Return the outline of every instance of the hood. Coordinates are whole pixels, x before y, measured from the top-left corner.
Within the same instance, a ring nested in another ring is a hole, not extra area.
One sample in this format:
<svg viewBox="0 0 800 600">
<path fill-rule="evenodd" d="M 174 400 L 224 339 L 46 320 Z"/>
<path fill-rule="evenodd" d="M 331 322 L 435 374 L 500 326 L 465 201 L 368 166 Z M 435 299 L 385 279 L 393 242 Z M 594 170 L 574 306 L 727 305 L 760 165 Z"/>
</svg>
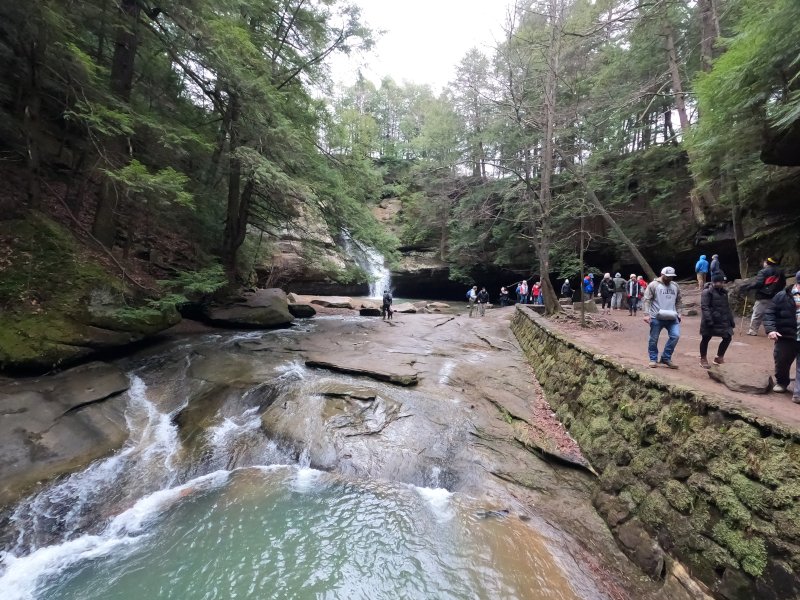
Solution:
<svg viewBox="0 0 800 600">
<path fill-rule="evenodd" d="M 702 254 L 704 255 L 701 255 L 699 260 L 706 260 L 706 255 Z"/>
</svg>

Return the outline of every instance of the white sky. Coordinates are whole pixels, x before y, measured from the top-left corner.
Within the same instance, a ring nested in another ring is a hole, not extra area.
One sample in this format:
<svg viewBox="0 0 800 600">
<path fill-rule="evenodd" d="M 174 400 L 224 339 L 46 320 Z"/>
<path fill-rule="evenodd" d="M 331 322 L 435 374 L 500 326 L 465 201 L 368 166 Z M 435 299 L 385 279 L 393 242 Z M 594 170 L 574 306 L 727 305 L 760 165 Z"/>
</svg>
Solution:
<svg viewBox="0 0 800 600">
<path fill-rule="evenodd" d="M 502 33 L 508 7 L 514 0 L 354 0 L 362 9 L 362 20 L 375 31 L 385 30 L 384 35 L 376 35 L 377 44 L 370 56 L 353 56 L 348 59 L 338 57 L 332 62 L 334 80 L 346 85 L 353 84 L 359 66 L 365 76 L 377 85 L 384 76 L 391 76 L 398 84 L 406 81 L 421 84 L 430 84 L 437 92 L 454 78 L 456 66 L 470 48 L 477 47 L 490 56 L 496 40 L 502 39 Z"/>
</svg>

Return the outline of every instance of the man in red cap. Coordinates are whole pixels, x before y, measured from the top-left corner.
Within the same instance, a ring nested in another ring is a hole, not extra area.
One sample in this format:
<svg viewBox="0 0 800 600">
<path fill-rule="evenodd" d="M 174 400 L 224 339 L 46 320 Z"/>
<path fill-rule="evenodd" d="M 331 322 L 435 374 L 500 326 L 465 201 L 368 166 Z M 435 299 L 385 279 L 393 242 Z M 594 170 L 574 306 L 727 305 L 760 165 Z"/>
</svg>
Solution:
<svg viewBox="0 0 800 600">
<path fill-rule="evenodd" d="M 749 328 L 747 335 L 756 336 L 764 318 L 764 314 L 774 296 L 784 288 L 786 279 L 782 269 L 778 265 L 777 261 L 773 258 L 767 258 L 763 263 L 763 267 L 758 273 L 753 283 L 740 286 L 740 292 L 755 290 L 755 300 Z"/>
</svg>

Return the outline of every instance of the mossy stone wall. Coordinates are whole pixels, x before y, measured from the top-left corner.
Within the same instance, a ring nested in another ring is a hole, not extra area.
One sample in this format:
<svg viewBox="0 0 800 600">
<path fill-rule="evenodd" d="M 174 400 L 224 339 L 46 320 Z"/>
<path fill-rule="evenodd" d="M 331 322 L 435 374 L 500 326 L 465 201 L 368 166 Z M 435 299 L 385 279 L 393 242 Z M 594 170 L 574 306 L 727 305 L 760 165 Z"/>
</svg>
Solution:
<svg viewBox="0 0 800 600">
<path fill-rule="evenodd" d="M 593 354 L 551 329 L 545 319 L 520 306 L 512 319 L 512 328 L 553 408 L 600 476 L 593 502 L 614 533 L 622 549 L 653 577 L 663 575 L 663 561 L 657 560 L 661 551 L 685 563 L 695 578 L 706 584 L 714 597 L 730 599 L 773 599 L 800 598 L 800 442 L 798 433 L 727 406 L 719 400 L 680 386 L 668 385 L 654 377 L 622 366 L 608 357 Z"/>
</svg>

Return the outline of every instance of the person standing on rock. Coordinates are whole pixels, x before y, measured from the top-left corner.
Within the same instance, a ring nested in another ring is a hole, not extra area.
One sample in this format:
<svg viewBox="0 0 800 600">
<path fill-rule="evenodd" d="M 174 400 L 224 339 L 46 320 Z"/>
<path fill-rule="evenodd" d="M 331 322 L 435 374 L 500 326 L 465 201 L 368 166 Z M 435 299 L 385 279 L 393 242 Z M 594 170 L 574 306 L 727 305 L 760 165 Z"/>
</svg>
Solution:
<svg viewBox="0 0 800 600">
<path fill-rule="evenodd" d="M 476 285 L 468 292 L 469 317 L 472 318 L 474 312 L 478 294 L 478 289 Z"/>
<path fill-rule="evenodd" d="M 612 305 L 611 303 L 614 292 L 614 283 L 611 277 L 610 273 L 606 273 L 600 283 L 601 309 L 601 314 L 610 314 Z"/>
<path fill-rule="evenodd" d="M 702 291 L 705 286 L 708 275 L 709 269 L 709 263 L 706 258 L 706 255 L 702 254 L 700 257 L 695 266 L 696 275 L 697 279 L 698 289 Z"/>
<path fill-rule="evenodd" d="M 517 289 L 518 303 L 523 304 L 527 304 L 528 294 L 528 285 L 527 280 L 524 280 L 518 285 Z"/>
<path fill-rule="evenodd" d="M 785 286 L 785 275 L 775 259 L 767 258 L 763 263 L 763 267 L 758 273 L 754 282 L 743 285 L 739 288 L 740 294 L 755 289 L 755 300 L 749 328 L 747 335 L 752 336 L 757 336 L 764 317 L 765 312 L 772 300 Z"/>
<path fill-rule="evenodd" d="M 728 293 L 724 286 L 724 275 L 718 273 L 712 276 L 712 283 L 704 288 L 701 297 L 701 315 L 700 332 L 701 336 L 700 349 L 700 365 L 704 368 L 710 367 L 707 357 L 708 346 L 712 337 L 720 337 L 721 339 L 716 356 L 712 361 L 718 365 L 724 364 L 724 355 L 731 342 L 735 320 L 729 304 Z"/>
<path fill-rule="evenodd" d="M 682 306 L 682 301 L 680 287 L 674 281 L 676 273 L 673 267 L 667 266 L 662 269 L 660 276 L 647 286 L 644 296 L 644 310 L 646 315 L 644 321 L 650 325 L 650 332 L 648 345 L 649 367 L 654 368 L 660 363 L 671 369 L 679 368 L 672 363 L 672 355 L 680 337 L 680 313 Z M 667 329 L 668 338 L 659 362 L 658 357 L 658 339 L 662 329 Z"/>
<path fill-rule="evenodd" d="M 772 390 L 777 393 L 783 393 L 787 391 L 790 383 L 790 367 L 795 361 L 795 384 L 792 401 L 800 405 L 800 347 L 800 271 L 797 271 L 795 284 L 786 288 L 774 296 L 764 314 L 764 324 L 768 337 L 775 342 L 773 354 L 774 358 L 776 384 Z"/>
<path fill-rule="evenodd" d="M 384 290 L 382 300 L 382 308 L 381 313 L 383 319 L 392 319 L 392 311 L 391 307 L 393 299 L 391 294 L 388 290 Z"/>
<path fill-rule="evenodd" d="M 713 254 L 709 269 L 709 272 L 712 282 L 715 275 L 722 275 L 724 281 L 726 278 L 725 274 L 721 267 L 720 262 L 718 254 Z"/>
<path fill-rule="evenodd" d="M 536 305 L 540 305 L 541 285 L 539 281 L 538 281 L 533 284 L 531 292 L 532 296 L 532 304 Z"/>
<path fill-rule="evenodd" d="M 593 274 L 589 273 L 583 279 L 582 285 L 583 297 L 583 301 L 585 302 L 593 299 L 594 295 L 594 280 Z"/>
<path fill-rule="evenodd" d="M 482 318 L 485 314 L 485 308 L 489 301 L 489 296 L 487 291 L 485 287 L 482 287 L 480 291 L 477 295 L 478 314 Z"/>
<path fill-rule="evenodd" d="M 638 309 L 638 305 L 640 297 L 640 288 L 639 283 L 635 274 L 631 274 L 625 286 L 625 293 L 627 300 L 629 311 L 629 316 L 635 316 Z"/>
<path fill-rule="evenodd" d="M 613 281 L 613 293 L 611 306 L 613 310 L 622 310 L 625 296 L 626 280 L 622 278 L 621 273 L 616 272 Z"/>
<path fill-rule="evenodd" d="M 498 302 L 501 307 L 509 306 L 511 304 L 511 300 L 507 288 L 504 286 L 502 286 L 500 292 Z"/>
</svg>

